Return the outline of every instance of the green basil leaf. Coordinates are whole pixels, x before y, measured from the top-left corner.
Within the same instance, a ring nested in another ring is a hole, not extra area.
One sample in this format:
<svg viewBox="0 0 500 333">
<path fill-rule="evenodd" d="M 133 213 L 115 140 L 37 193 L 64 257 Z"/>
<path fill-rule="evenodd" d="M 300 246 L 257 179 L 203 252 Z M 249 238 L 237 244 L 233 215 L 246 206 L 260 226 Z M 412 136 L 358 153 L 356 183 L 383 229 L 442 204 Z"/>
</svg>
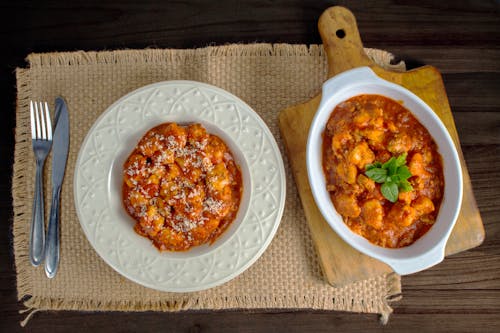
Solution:
<svg viewBox="0 0 500 333">
<path fill-rule="evenodd" d="M 411 184 L 406 180 L 401 180 L 399 184 L 399 189 L 403 192 L 408 192 L 413 190 L 413 188 Z"/>
<path fill-rule="evenodd" d="M 381 168 L 382 164 L 383 163 L 377 162 L 376 162 L 372 164 L 367 164 L 365 168 L 366 171 L 376 168 Z"/>
<path fill-rule="evenodd" d="M 401 180 L 405 180 L 412 176 L 412 175 L 407 166 L 403 165 L 398 168 L 397 173 L 399 177 Z"/>
<path fill-rule="evenodd" d="M 381 192 L 383 196 L 391 202 L 394 203 L 398 200 L 398 193 L 399 195 L 398 185 L 394 182 L 385 182 L 381 187 Z"/>
<path fill-rule="evenodd" d="M 384 163 L 376 162 L 375 163 L 366 165 L 365 170 L 366 168 L 365 174 L 371 179 L 378 183 L 382 183 L 380 189 L 383 196 L 390 201 L 394 203 L 398 200 L 399 191 L 406 192 L 414 189 L 407 179 L 413 176 L 406 165 L 407 153 L 404 153 L 397 157 L 392 157 Z"/>
<path fill-rule="evenodd" d="M 393 174 L 395 175 L 389 176 L 387 177 L 386 182 L 393 182 L 397 184 L 398 182 L 399 184 L 400 178 L 398 174 Z"/>
<path fill-rule="evenodd" d="M 398 157 L 396 159 L 396 164 L 398 167 L 402 166 L 406 164 L 407 153 L 406 152 L 404 153 Z"/>
<path fill-rule="evenodd" d="M 391 159 L 390 159 L 382 165 L 382 169 L 383 168 L 388 170 L 388 175 L 390 176 L 396 173 L 397 168 L 396 159 L 397 158 L 391 157 Z"/>
<path fill-rule="evenodd" d="M 371 169 L 366 171 L 365 174 L 371 179 L 378 183 L 382 183 L 386 181 L 387 175 L 387 171 L 386 169 L 378 168 L 373 168 Z"/>
<path fill-rule="evenodd" d="M 393 157 L 392 156 L 389 160 L 382 164 L 382 168 L 386 169 L 390 168 L 388 167 L 393 164 L 394 162 L 395 164 L 396 159 Z"/>
</svg>

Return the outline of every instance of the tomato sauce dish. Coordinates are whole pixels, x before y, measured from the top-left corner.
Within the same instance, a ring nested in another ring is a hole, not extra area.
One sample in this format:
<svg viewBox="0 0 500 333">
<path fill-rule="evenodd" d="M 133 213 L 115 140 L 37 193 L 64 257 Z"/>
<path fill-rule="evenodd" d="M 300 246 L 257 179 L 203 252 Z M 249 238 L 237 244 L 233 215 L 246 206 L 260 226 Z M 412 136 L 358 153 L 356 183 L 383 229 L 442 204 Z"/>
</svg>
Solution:
<svg viewBox="0 0 500 333">
<path fill-rule="evenodd" d="M 127 278 L 146 287 L 169 292 L 188 292 L 204 290 L 223 284 L 238 276 L 255 263 L 269 246 L 278 229 L 284 209 L 286 193 L 286 177 L 280 151 L 272 133 L 266 124 L 252 108 L 236 96 L 220 88 L 200 82 L 179 80 L 160 82 L 141 87 L 125 95 L 108 107 L 90 128 L 83 142 L 75 165 L 74 186 L 75 207 L 83 232 L 96 252 L 108 265 Z"/>
<path fill-rule="evenodd" d="M 453 141 L 444 125 L 428 105 L 409 90 L 380 78 L 368 67 L 361 67 L 340 74 L 324 83 L 321 102 L 311 124 L 307 145 L 306 161 L 310 186 L 316 203 L 326 221 L 345 241 L 358 250 L 387 264 L 399 274 L 410 274 L 430 267 L 442 261 L 446 243 L 458 216 L 462 199 L 462 174 L 458 154 Z"/>
<path fill-rule="evenodd" d="M 227 228 L 233 221 L 237 214 L 243 190 L 241 171 L 227 145 L 218 136 L 208 133 L 201 124 L 192 124 L 188 126 L 180 126 L 175 123 L 165 123 L 150 129 L 141 139 L 124 164 L 123 201 L 128 214 L 137 221 L 134 228 L 137 233 L 152 240 L 154 245 L 160 250 L 181 251 L 188 250 L 194 246 L 208 243 L 212 244 Z"/>
<path fill-rule="evenodd" d="M 355 96 L 337 105 L 330 116 L 323 135 L 323 168 L 327 182 L 327 188 L 335 207 L 351 230 L 377 245 L 390 248 L 396 248 L 410 245 L 428 231 L 434 223 L 441 203 L 444 183 L 441 156 L 434 141 L 428 132 L 403 105 L 389 98 L 379 95 L 367 94 Z"/>
</svg>

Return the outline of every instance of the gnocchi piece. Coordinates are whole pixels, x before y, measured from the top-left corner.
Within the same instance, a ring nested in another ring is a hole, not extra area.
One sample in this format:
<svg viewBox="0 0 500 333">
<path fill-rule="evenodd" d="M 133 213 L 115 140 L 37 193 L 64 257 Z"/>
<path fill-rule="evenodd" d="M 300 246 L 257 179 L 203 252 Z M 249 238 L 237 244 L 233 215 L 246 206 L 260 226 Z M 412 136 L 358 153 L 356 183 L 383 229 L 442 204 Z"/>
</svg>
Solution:
<svg viewBox="0 0 500 333">
<path fill-rule="evenodd" d="M 132 206 L 136 207 L 140 207 L 145 206 L 148 202 L 148 200 L 141 192 L 133 190 L 135 191 L 129 191 L 129 195 L 128 199 Z"/>
<path fill-rule="evenodd" d="M 393 154 L 401 154 L 410 151 L 412 148 L 412 139 L 408 135 L 402 134 L 397 134 L 388 142 L 387 149 L 387 150 Z"/>
<path fill-rule="evenodd" d="M 357 172 L 357 167 L 351 164 L 342 163 L 337 166 L 337 173 L 340 178 L 345 182 L 349 184 L 355 184 L 356 180 Z"/>
<path fill-rule="evenodd" d="M 362 132 L 365 137 L 369 140 L 370 144 L 375 145 L 383 144 L 382 143 L 385 138 L 385 134 L 384 130 L 378 129 L 367 129 Z"/>
<path fill-rule="evenodd" d="M 160 136 L 153 136 L 151 137 L 142 139 L 140 143 L 139 144 L 139 150 L 143 156 L 148 157 L 152 157 L 155 153 L 160 151 L 164 149 L 163 143 Z"/>
<path fill-rule="evenodd" d="M 210 157 L 211 155 L 210 161 L 211 159 L 212 164 L 217 164 L 222 162 L 224 157 L 225 145 L 220 138 L 219 138 L 215 136 L 211 136 L 208 141 L 208 144 L 206 148 L 206 152 Z"/>
<path fill-rule="evenodd" d="M 350 141 L 353 139 L 351 134 L 348 132 L 340 132 L 342 133 L 335 134 L 332 139 L 331 141 L 331 145 L 334 152 L 340 153 L 348 143 Z"/>
<path fill-rule="evenodd" d="M 432 201 L 428 197 L 424 196 L 420 196 L 412 203 L 412 207 L 421 215 L 428 214 L 434 211 L 435 207 Z"/>
<path fill-rule="evenodd" d="M 353 118 L 353 122 L 356 126 L 360 128 L 365 127 L 367 126 L 371 118 L 369 113 L 367 112 L 360 112 Z"/>
<path fill-rule="evenodd" d="M 361 210 L 354 195 L 351 195 L 343 193 L 338 195 L 334 196 L 335 204 L 336 209 L 341 215 L 354 218 L 360 216 Z"/>
<path fill-rule="evenodd" d="M 382 129 L 384 125 L 384 118 L 381 116 L 373 118 L 372 119 L 370 122 L 370 126 L 371 124 L 374 128 L 375 129 Z"/>
<path fill-rule="evenodd" d="M 363 141 L 354 148 L 349 155 L 349 162 L 357 166 L 360 170 L 364 170 L 366 165 L 374 162 L 375 156 L 373 152 L 365 141 Z"/>
<path fill-rule="evenodd" d="M 361 208 L 362 212 L 363 219 L 365 223 L 377 230 L 382 229 L 383 225 L 384 210 L 379 200 L 375 199 L 372 199 L 365 202 Z"/>
<path fill-rule="evenodd" d="M 229 184 L 229 174 L 224 163 L 219 163 L 212 168 L 207 174 L 207 184 L 209 189 L 216 192 L 222 192 L 225 187 Z"/>
<path fill-rule="evenodd" d="M 417 216 L 417 212 L 414 208 L 409 205 L 400 202 L 395 203 L 388 214 L 388 219 L 393 223 L 402 227 L 406 227 L 412 224 L 416 220 Z"/>
<path fill-rule="evenodd" d="M 358 178 L 357 176 L 357 183 L 361 186 L 367 191 L 369 192 L 373 192 L 374 191 L 376 187 L 375 182 L 371 179 L 362 174 L 359 174 Z"/>
<path fill-rule="evenodd" d="M 415 191 L 409 191 L 405 192 L 399 192 L 398 196 L 398 200 L 403 202 L 407 204 L 409 204 L 414 200 L 416 195 Z"/>
<path fill-rule="evenodd" d="M 422 154 L 418 153 L 415 153 L 411 158 L 409 165 L 409 169 L 410 173 L 414 176 L 421 177 L 426 174 L 426 172 L 424 168 L 425 166 Z"/>
<path fill-rule="evenodd" d="M 202 146 L 207 144 L 209 137 L 209 136 L 204 127 L 199 124 L 195 124 L 191 126 L 189 126 L 187 135 L 188 139 L 188 142 L 192 145 L 200 145 Z"/>
</svg>

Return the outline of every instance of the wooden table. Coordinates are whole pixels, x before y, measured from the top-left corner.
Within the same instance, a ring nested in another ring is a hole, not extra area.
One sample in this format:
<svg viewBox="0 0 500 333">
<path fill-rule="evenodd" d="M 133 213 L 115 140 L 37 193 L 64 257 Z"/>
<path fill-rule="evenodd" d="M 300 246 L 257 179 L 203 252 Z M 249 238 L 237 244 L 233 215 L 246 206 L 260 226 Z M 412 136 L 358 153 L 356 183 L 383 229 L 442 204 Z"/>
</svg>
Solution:
<svg viewBox="0 0 500 333">
<path fill-rule="evenodd" d="M 58 332 L 118 331 L 253 332 L 281 332 L 380 331 L 487 332 L 500 331 L 500 12 L 498 1 L 469 2 L 420 0 L 416 1 L 343 1 L 339 3 L 354 11 L 365 46 L 389 50 L 404 59 L 410 68 L 430 63 L 442 71 L 449 99 L 486 231 L 486 240 L 480 247 L 449 257 L 437 267 L 403 278 L 403 300 L 393 304 L 395 311 L 386 327 L 380 326 L 375 315 L 314 311 L 288 312 L 251 312 L 115 313 L 45 312 L 36 315 L 27 326 L 27 330 Z M 19 323 L 24 317 L 19 311 L 22 307 L 16 296 L 11 228 L 13 215 L 11 193 L 11 183 L 15 120 L 15 67 L 24 66 L 24 57 L 31 52 L 157 47 L 164 48 L 192 48 L 236 42 L 249 43 L 255 42 L 320 43 L 316 25 L 322 11 L 337 2 L 316 0 L 310 4 L 297 1 L 181 1 L 173 2 L 124 0 L 106 4 L 102 0 L 33 2 L 19 0 L 8 4 L 1 4 L 0 39 L 5 47 L 0 56 L 0 99 L 4 115 L 0 124 L 0 222 L 0 331 L 12 332 L 21 330 Z"/>
</svg>

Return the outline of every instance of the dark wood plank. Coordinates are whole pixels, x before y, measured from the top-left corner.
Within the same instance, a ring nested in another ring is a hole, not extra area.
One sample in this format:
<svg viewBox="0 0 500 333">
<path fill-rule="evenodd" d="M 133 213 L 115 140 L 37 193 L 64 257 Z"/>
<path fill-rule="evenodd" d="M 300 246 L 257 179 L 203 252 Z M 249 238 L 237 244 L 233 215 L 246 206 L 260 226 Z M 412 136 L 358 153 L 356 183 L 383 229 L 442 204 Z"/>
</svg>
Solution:
<svg viewBox="0 0 500 333">
<path fill-rule="evenodd" d="M 447 51 L 445 57 L 443 57 L 443 48 L 438 48 L 434 46 L 409 46 L 392 46 L 385 48 L 399 57 L 404 58 L 406 62 L 415 65 L 415 61 L 421 64 L 430 64 L 439 69 L 442 74 L 452 74 L 458 70 L 461 73 L 488 73 L 500 71 L 500 62 L 496 59 L 500 58 L 500 49 L 491 49 L 469 48 L 462 46 L 457 46 L 453 45 L 446 47 Z M 371 46 L 365 42 L 365 46 Z"/>
<path fill-rule="evenodd" d="M 404 59 L 411 68 L 427 63 L 436 66 L 442 73 L 478 204 L 486 230 L 486 240 L 480 247 L 447 258 L 442 264 L 427 271 L 403 278 L 403 299 L 394 304 L 395 312 L 386 327 L 379 326 L 377 316 L 334 312 L 308 311 L 276 313 L 251 312 L 181 313 L 175 314 L 153 313 L 105 313 L 51 312 L 35 314 L 27 330 L 39 332 L 96 331 L 247 332 L 329 332 L 333 330 L 357 332 L 375 331 L 417 332 L 495 332 L 500 330 L 500 186 L 500 18 L 498 1 L 433 1 L 429 0 L 369 1 L 271 1 L 263 0 L 241 1 L 195 1 L 125 0 L 104 2 L 99 0 L 51 1 L 33 1 L 20 0 L 0 4 L 0 39 L 6 48 L 0 54 L 0 99 L 4 116 L 0 124 L 0 239 L 0 332 L 20 332 L 19 322 L 25 317 L 17 312 L 23 307 L 16 301 L 15 276 L 11 244 L 12 203 L 10 194 L 13 146 L 15 91 L 14 68 L 24 65 L 24 57 L 30 52 L 156 47 L 188 48 L 237 42 L 255 42 L 320 43 L 317 20 L 322 11 L 334 3 L 343 5 L 354 11 L 365 46 L 388 49 Z"/>
<path fill-rule="evenodd" d="M 498 313 L 471 312 L 467 313 L 456 312 L 444 313 L 395 313 L 386 327 L 379 324 L 375 315 L 346 313 L 338 312 L 331 313 L 320 311 L 305 311 L 298 313 L 294 312 L 280 313 L 244 313 L 230 312 L 166 314 L 150 313 L 137 314 L 125 313 L 112 313 L 50 312 L 38 314 L 36 320 L 38 324 L 30 323 L 29 331 L 56 333 L 65 333 L 69 330 L 74 333 L 95 331 L 116 332 L 135 332 L 147 330 L 152 332 L 227 333 L 237 332 L 244 333 L 279 332 L 296 333 L 310 332 L 325 333 L 334 331 L 343 332 L 431 332 L 435 333 L 464 332 L 478 332 L 485 333 L 498 331 L 497 319 Z M 20 328 L 13 327 L 10 332 L 23 332 Z M 112 317 L 113 323 L 109 324 Z M 140 316 L 141 320 L 136 320 Z"/>
</svg>

